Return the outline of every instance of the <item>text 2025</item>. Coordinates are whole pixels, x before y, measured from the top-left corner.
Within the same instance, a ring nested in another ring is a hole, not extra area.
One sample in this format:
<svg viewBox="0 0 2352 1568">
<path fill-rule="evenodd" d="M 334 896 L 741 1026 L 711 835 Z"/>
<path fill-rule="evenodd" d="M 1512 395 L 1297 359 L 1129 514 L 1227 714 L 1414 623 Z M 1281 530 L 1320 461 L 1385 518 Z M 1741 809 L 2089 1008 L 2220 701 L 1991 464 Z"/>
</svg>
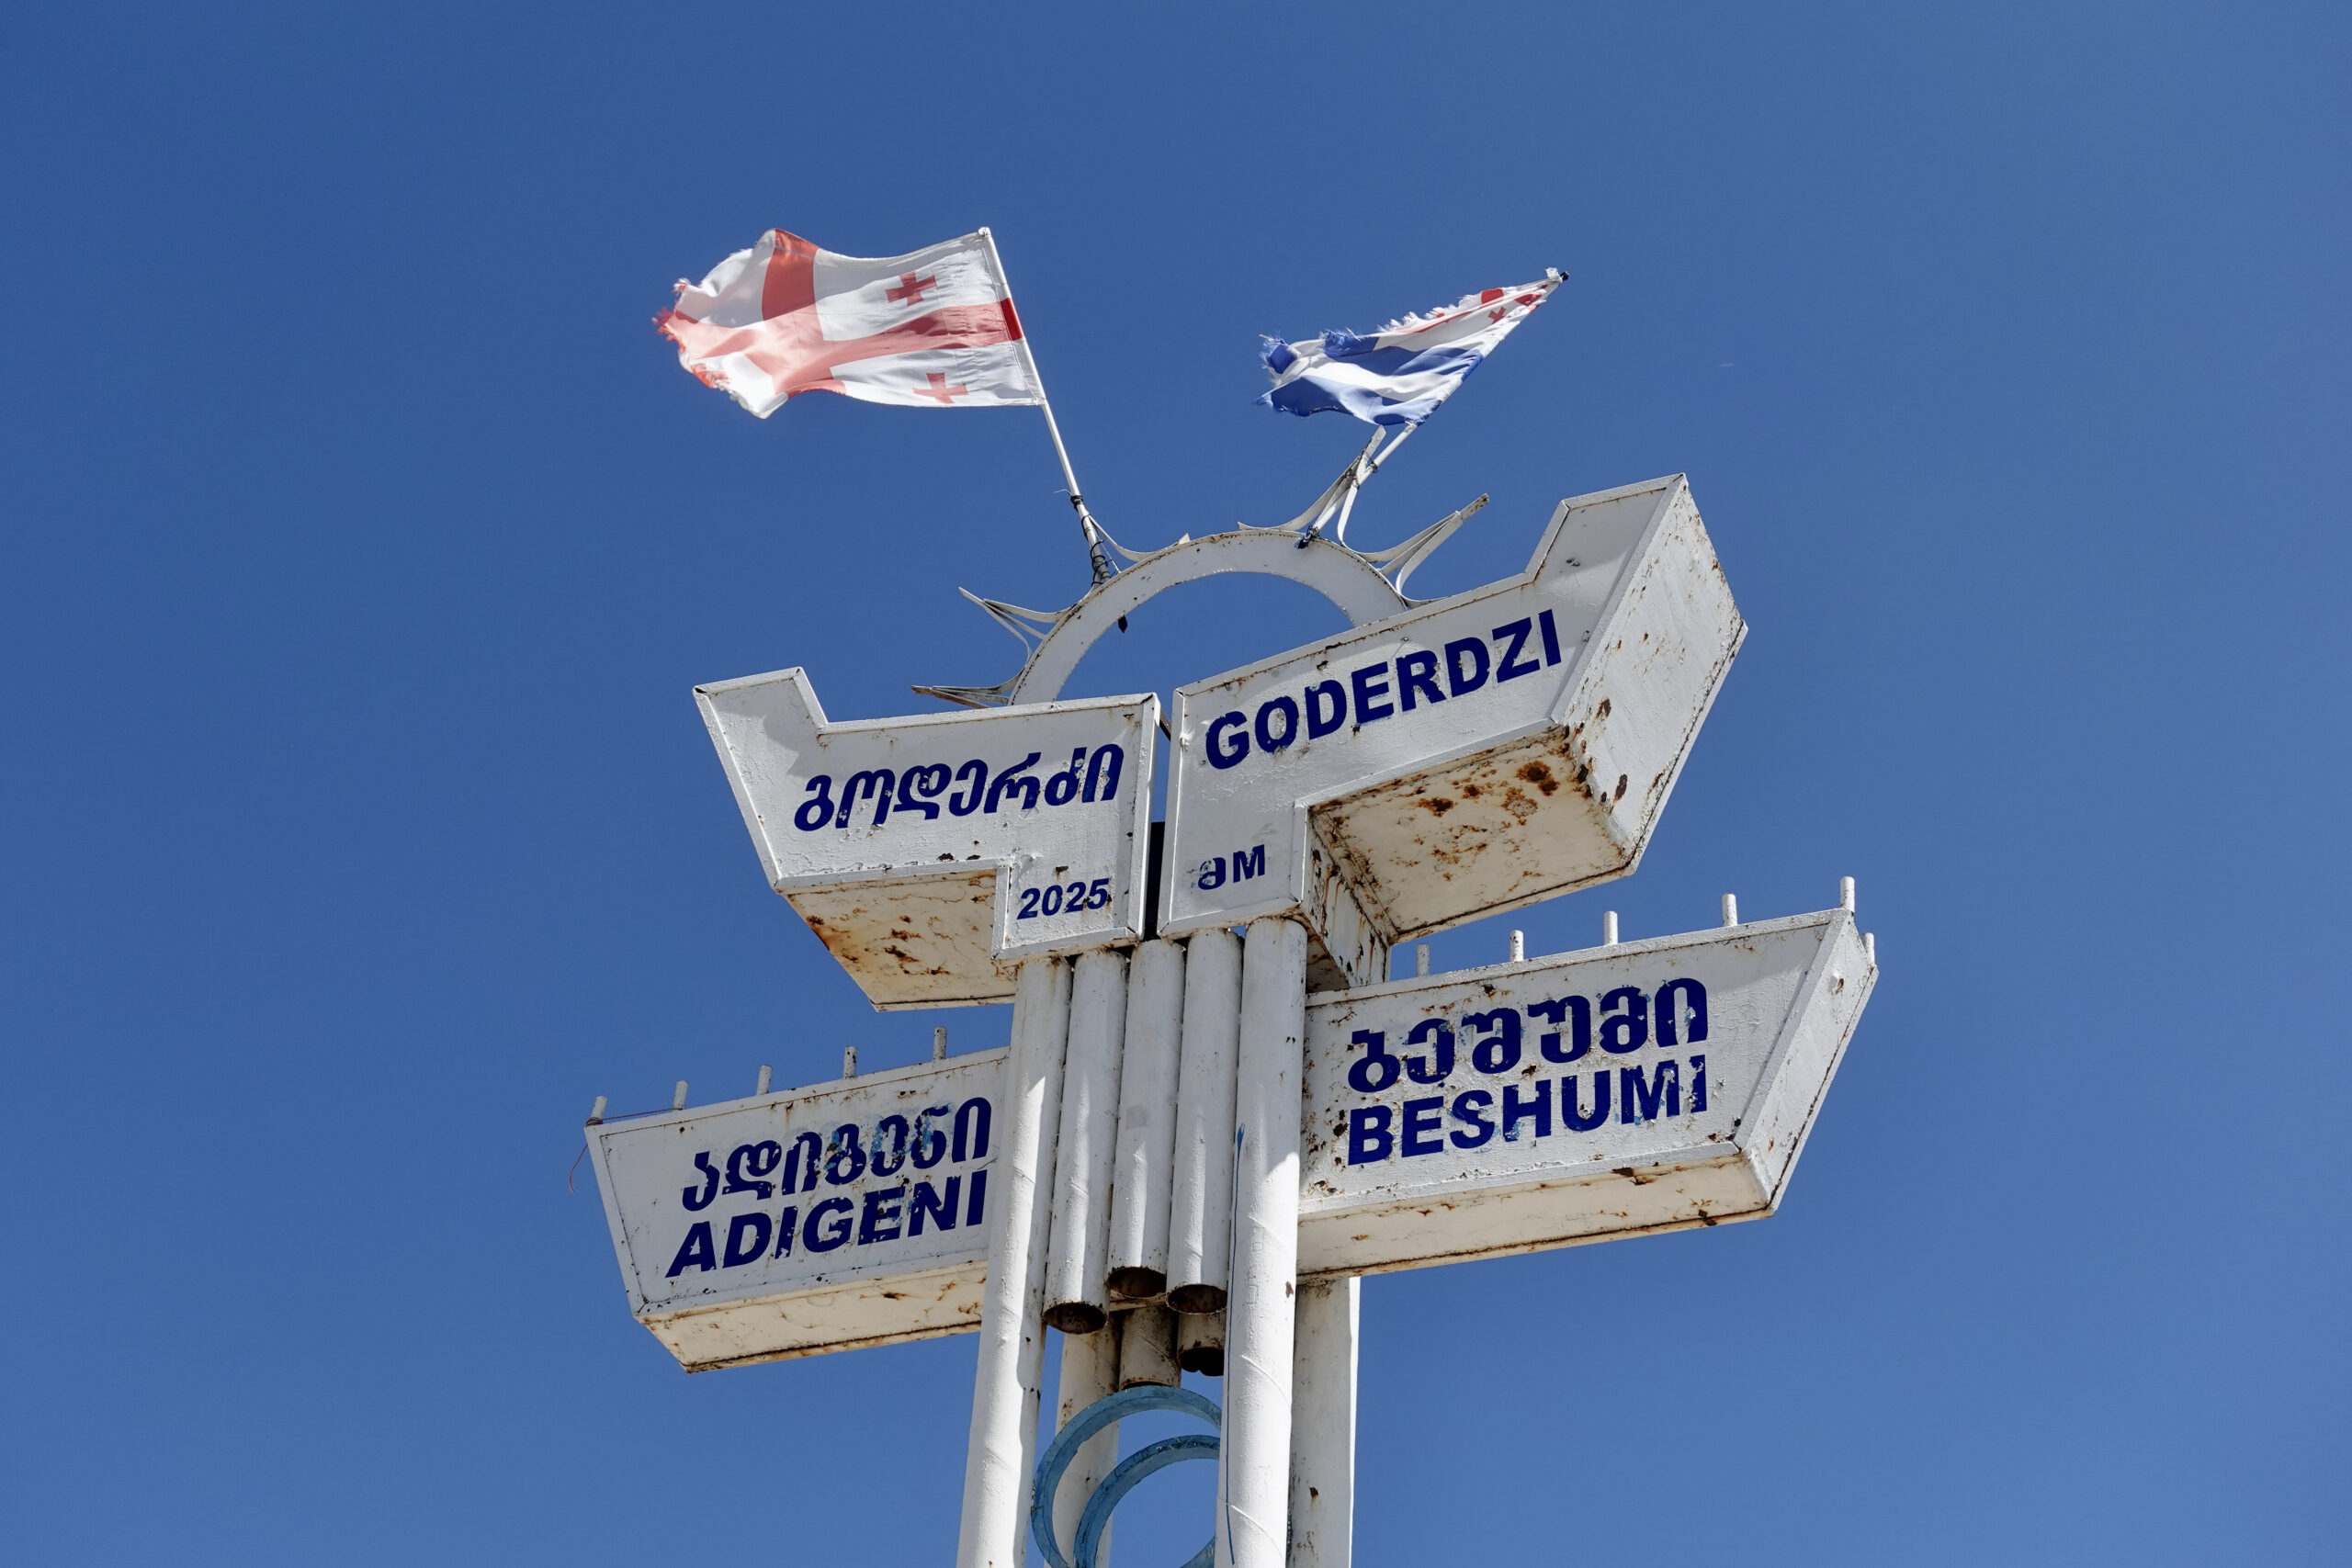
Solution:
<svg viewBox="0 0 2352 1568">
<path fill-rule="evenodd" d="M 1109 878 L 1103 877 L 1091 882 L 1077 881 L 1023 890 L 1017 919 L 1023 919 L 1105 908 L 1111 900 Z"/>
</svg>

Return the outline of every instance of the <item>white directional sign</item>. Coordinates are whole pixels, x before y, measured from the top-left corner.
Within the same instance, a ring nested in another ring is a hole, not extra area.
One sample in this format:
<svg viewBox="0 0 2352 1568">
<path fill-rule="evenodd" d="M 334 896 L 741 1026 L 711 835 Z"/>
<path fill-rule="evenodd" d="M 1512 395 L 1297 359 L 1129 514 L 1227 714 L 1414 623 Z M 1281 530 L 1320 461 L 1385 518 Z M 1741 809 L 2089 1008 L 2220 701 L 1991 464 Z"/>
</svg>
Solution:
<svg viewBox="0 0 2352 1568">
<path fill-rule="evenodd" d="M 1329 986 L 1382 979 L 1390 943 L 1631 872 L 1746 630 L 1683 479 L 1674 477 L 1563 502 L 1521 576 L 1409 610 L 1242 671 L 1180 689 L 1161 931 L 1171 935 L 1274 915 L 1296 915 L 1319 943 L 1310 983 Z"/>
<path fill-rule="evenodd" d="M 1306 1086 L 1307 1114 L 1299 1239 L 1301 1275 L 1377 1272 L 1764 1216 L 1777 1208 L 1810 1126 L 1876 978 L 1876 965 L 1848 911 L 1835 910 L 1309 998 Z"/>
<path fill-rule="evenodd" d="M 591 1126 L 588 1141 L 633 1314 L 692 1371 L 973 1330 L 978 1325 L 992 1201 L 989 1188 L 1006 1052 L 998 1049 L 803 1089 Z"/>
<path fill-rule="evenodd" d="M 698 687 L 695 695 L 769 877 L 879 1009 L 961 1006 L 1012 998 L 1011 966 L 1023 958 L 1140 938 L 1158 697 L 1127 696 L 882 720 L 829 723 L 803 671 L 794 669 Z"/>
</svg>

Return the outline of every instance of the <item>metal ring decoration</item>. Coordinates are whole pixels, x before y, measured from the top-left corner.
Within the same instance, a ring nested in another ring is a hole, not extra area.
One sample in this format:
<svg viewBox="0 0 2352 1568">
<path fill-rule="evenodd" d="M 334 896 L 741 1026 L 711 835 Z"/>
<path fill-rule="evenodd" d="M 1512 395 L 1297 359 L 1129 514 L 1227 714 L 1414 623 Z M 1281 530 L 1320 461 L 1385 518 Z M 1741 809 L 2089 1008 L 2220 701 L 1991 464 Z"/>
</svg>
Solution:
<svg viewBox="0 0 2352 1568">
<path fill-rule="evenodd" d="M 1053 1529 L 1054 1501 L 1067 1469 L 1084 1443 L 1123 1417 L 1152 1411 L 1182 1411 L 1200 1417 L 1215 1428 L 1222 1426 L 1219 1407 L 1195 1392 L 1157 1385 L 1140 1385 L 1113 1393 L 1087 1407 L 1062 1428 L 1042 1456 L 1036 1474 L 1030 1517 L 1031 1530 L 1048 1568 L 1094 1568 L 1102 1537 L 1117 1505 L 1136 1483 L 1163 1467 L 1188 1460 L 1216 1460 L 1220 1447 L 1216 1434 L 1190 1434 L 1150 1443 L 1115 1466 L 1095 1488 L 1083 1510 L 1074 1543 L 1075 1562 L 1062 1554 Z M 1213 1537 L 1182 1568 L 1209 1568 L 1215 1549 Z"/>
</svg>

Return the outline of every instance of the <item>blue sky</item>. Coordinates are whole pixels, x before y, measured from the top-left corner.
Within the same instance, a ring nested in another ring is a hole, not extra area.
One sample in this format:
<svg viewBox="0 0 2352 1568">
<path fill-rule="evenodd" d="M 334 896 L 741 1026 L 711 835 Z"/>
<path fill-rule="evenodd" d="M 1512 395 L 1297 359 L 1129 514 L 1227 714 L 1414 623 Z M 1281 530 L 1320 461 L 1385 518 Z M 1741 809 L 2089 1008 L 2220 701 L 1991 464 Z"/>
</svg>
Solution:
<svg viewBox="0 0 2352 1568">
<path fill-rule="evenodd" d="M 777 226 L 874 256 L 993 225 L 1091 502 L 1131 545 L 1287 516 L 1329 481 L 1362 427 L 1256 410 L 1256 336 L 1355 327 L 1558 265 L 1572 278 L 1369 490 L 1351 535 L 1384 544 L 1486 491 L 1494 502 L 1414 580 L 1433 595 L 1516 571 L 1558 498 L 1687 471 L 1752 632 L 1635 877 L 1437 940 L 1439 967 L 1589 943 L 1609 908 L 1634 936 L 1825 907 L 1853 874 L 1884 974 L 1783 1210 L 1772 1222 L 1372 1280 L 1365 1285 L 1358 1562 L 1872 1564 L 2311 1562 L 2347 1551 L 2344 977 L 2347 413 L 2347 23 L 2330 6 L 886 8 L 141 7 L 21 4 L 0 19 L 0 256 L 16 320 L 0 347 L 1 1042 L 18 1107 L 0 1152 L 8 1244 L 0 1538 L 17 1561 L 93 1564 L 949 1561 L 973 1356 L 969 1338 L 686 1378 L 626 1313 L 597 1201 L 565 1180 L 594 1095 L 624 1109 L 747 1093 L 760 1062 L 791 1083 L 923 1056 L 936 1014 L 875 1015 L 763 879 L 687 694 L 694 682 L 803 664 L 836 716 L 923 712 L 909 683 L 999 680 L 1017 652 L 955 589 L 1056 606 L 1085 569 L 1035 413 L 931 414 L 808 396 L 761 423 L 684 376 L 648 322 L 671 284 Z M 1338 618 L 1303 589 L 1205 584 L 1157 602 L 1080 670 L 1072 693 L 1161 689 L 1314 637 Z M 1201 1480 L 1176 1470 L 1121 1511 L 1122 1564 L 1176 1563 L 1205 1528 Z M 945 1016 L 959 1049 L 1001 1042 L 1001 1008 Z"/>
</svg>

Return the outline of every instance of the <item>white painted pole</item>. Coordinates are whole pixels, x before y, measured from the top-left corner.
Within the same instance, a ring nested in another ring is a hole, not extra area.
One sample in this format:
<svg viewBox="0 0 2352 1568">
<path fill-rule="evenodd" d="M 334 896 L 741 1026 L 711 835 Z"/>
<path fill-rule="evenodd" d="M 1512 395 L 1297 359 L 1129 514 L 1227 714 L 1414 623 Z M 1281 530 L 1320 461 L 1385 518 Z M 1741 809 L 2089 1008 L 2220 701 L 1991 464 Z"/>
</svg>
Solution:
<svg viewBox="0 0 2352 1568">
<path fill-rule="evenodd" d="M 857 1047 L 853 1045 L 843 1047 L 842 1066 L 842 1079 L 853 1079 L 857 1075 Z"/>
<path fill-rule="evenodd" d="M 1119 1387 L 1120 1328 L 1116 1320 L 1098 1333 L 1062 1337 L 1056 1430 L 1060 1430 L 1081 1412 Z M 1080 1447 L 1063 1475 L 1053 1503 L 1054 1531 L 1066 1561 L 1072 1560 L 1079 1523 L 1087 1501 L 1117 1461 L 1119 1424 L 1114 1422 Z M 1107 1529 L 1096 1559 L 1098 1568 L 1107 1568 L 1109 1536 Z"/>
<path fill-rule="evenodd" d="M 1106 1285 L 1110 1210 L 1127 989 L 1127 957 L 1123 952 L 1098 948 L 1080 954 L 1075 964 L 1054 1184 L 1053 1212 L 1044 1311 L 1046 1323 L 1066 1334 L 1090 1335 L 1103 1327 L 1109 1314 Z"/>
<path fill-rule="evenodd" d="M 1107 1283 L 1111 1297 L 1136 1300 L 1159 1296 L 1168 1285 L 1169 1223 L 1184 990 L 1184 948 L 1171 940 L 1156 940 L 1138 946 L 1130 961 L 1114 1167 L 1111 1183 Z"/>
<path fill-rule="evenodd" d="M 1242 984 L 1241 943 L 1228 931 L 1216 928 L 1193 933 L 1187 945 L 1176 1130 L 1172 1159 L 1168 1274 L 1170 1304 L 1184 1314 L 1222 1311 L 1228 1283 L 1236 1056 Z"/>
<path fill-rule="evenodd" d="M 1350 1278 L 1301 1282 L 1297 1297 L 1293 1434 L 1291 1460 L 1289 1568 L 1348 1568 L 1351 1558 L 1361 1280 Z"/>
<path fill-rule="evenodd" d="M 1857 907 L 1856 900 L 1856 882 L 1852 876 L 1845 876 L 1840 878 L 1840 908 L 1849 913 L 1855 912 Z"/>
<path fill-rule="evenodd" d="M 681 1111 L 685 1108 L 689 1090 L 688 1080 L 676 1080 L 672 1107 L 673 1111 Z"/>
<path fill-rule="evenodd" d="M 1619 918 L 1616 910 L 1604 911 L 1602 929 L 1602 945 L 1616 945 L 1619 942 Z"/>
<path fill-rule="evenodd" d="M 1514 930 L 1510 932 L 1509 948 L 1509 961 L 1513 963 L 1523 962 L 1525 957 L 1524 932 L 1520 930 Z"/>
<path fill-rule="evenodd" d="M 1163 1305 L 1149 1304 L 1115 1314 L 1121 1335 L 1120 1343 L 1118 1387 L 1122 1389 L 1141 1385 L 1181 1386 L 1181 1374 L 1177 1358 L 1177 1314 Z"/>
<path fill-rule="evenodd" d="M 983 1293 L 978 1359 L 956 1562 L 958 1568 L 1023 1568 L 1027 1554 L 1027 1521 L 1043 1370 L 1044 1329 L 1040 1316 L 1052 1182 L 1052 1134 L 1057 1126 L 1069 998 L 1069 969 L 1060 959 L 1039 958 L 1023 964 L 1017 978 L 1011 1047 L 1007 1060 L 989 1210 L 989 1273 Z"/>
<path fill-rule="evenodd" d="M 1429 943 L 1418 943 L 1415 948 L 1415 977 L 1426 977 L 1430 972 L 1430 949 Z"/>
<path fill-rule="evenodd" d="M 771 1090 L 773 1073 L 772 1064 L 761 1064 L 756 1074 L 755 1096 L 763 1096 L 768 1094 Z"/>
<path fill-rule="evenodd" d="M 1736 897 L 1729 892 L 1722 895 L 1722 922 L 1724 927 L 1730 928 L 1736 927 L 1739 923 Z"/>
<path fill-rule="evenodd" d="M 1216 1543 L 1218 1568 L 1283 1568 L 1287 1549 L 1300 1161 L 1306 931 L 1295 920 L 1275 918 L 1251 921 L 1246 934 L 1236 1090 L 1235 1239 L 1227 1323 L 1227 1395 L 1221 1441 L 1221 1504 Z"/>
<path fill-rule="evenodd" d="M 1219 1313 L 1177 1314 L 1177 1356 L 1181 1370 L 1212 1377 L 1223 1377 L 1225 1363 L 1225 1339 L 1224 1314 Z"/>
<path fill-rule="evenodd" d="M 945 1026 L 934 1026 L 932 1056 L 933 1061 L 941 1061 L 945 1059 L 947 1054 L 946 1049 L 947 1031 Z"/>
</svg>

